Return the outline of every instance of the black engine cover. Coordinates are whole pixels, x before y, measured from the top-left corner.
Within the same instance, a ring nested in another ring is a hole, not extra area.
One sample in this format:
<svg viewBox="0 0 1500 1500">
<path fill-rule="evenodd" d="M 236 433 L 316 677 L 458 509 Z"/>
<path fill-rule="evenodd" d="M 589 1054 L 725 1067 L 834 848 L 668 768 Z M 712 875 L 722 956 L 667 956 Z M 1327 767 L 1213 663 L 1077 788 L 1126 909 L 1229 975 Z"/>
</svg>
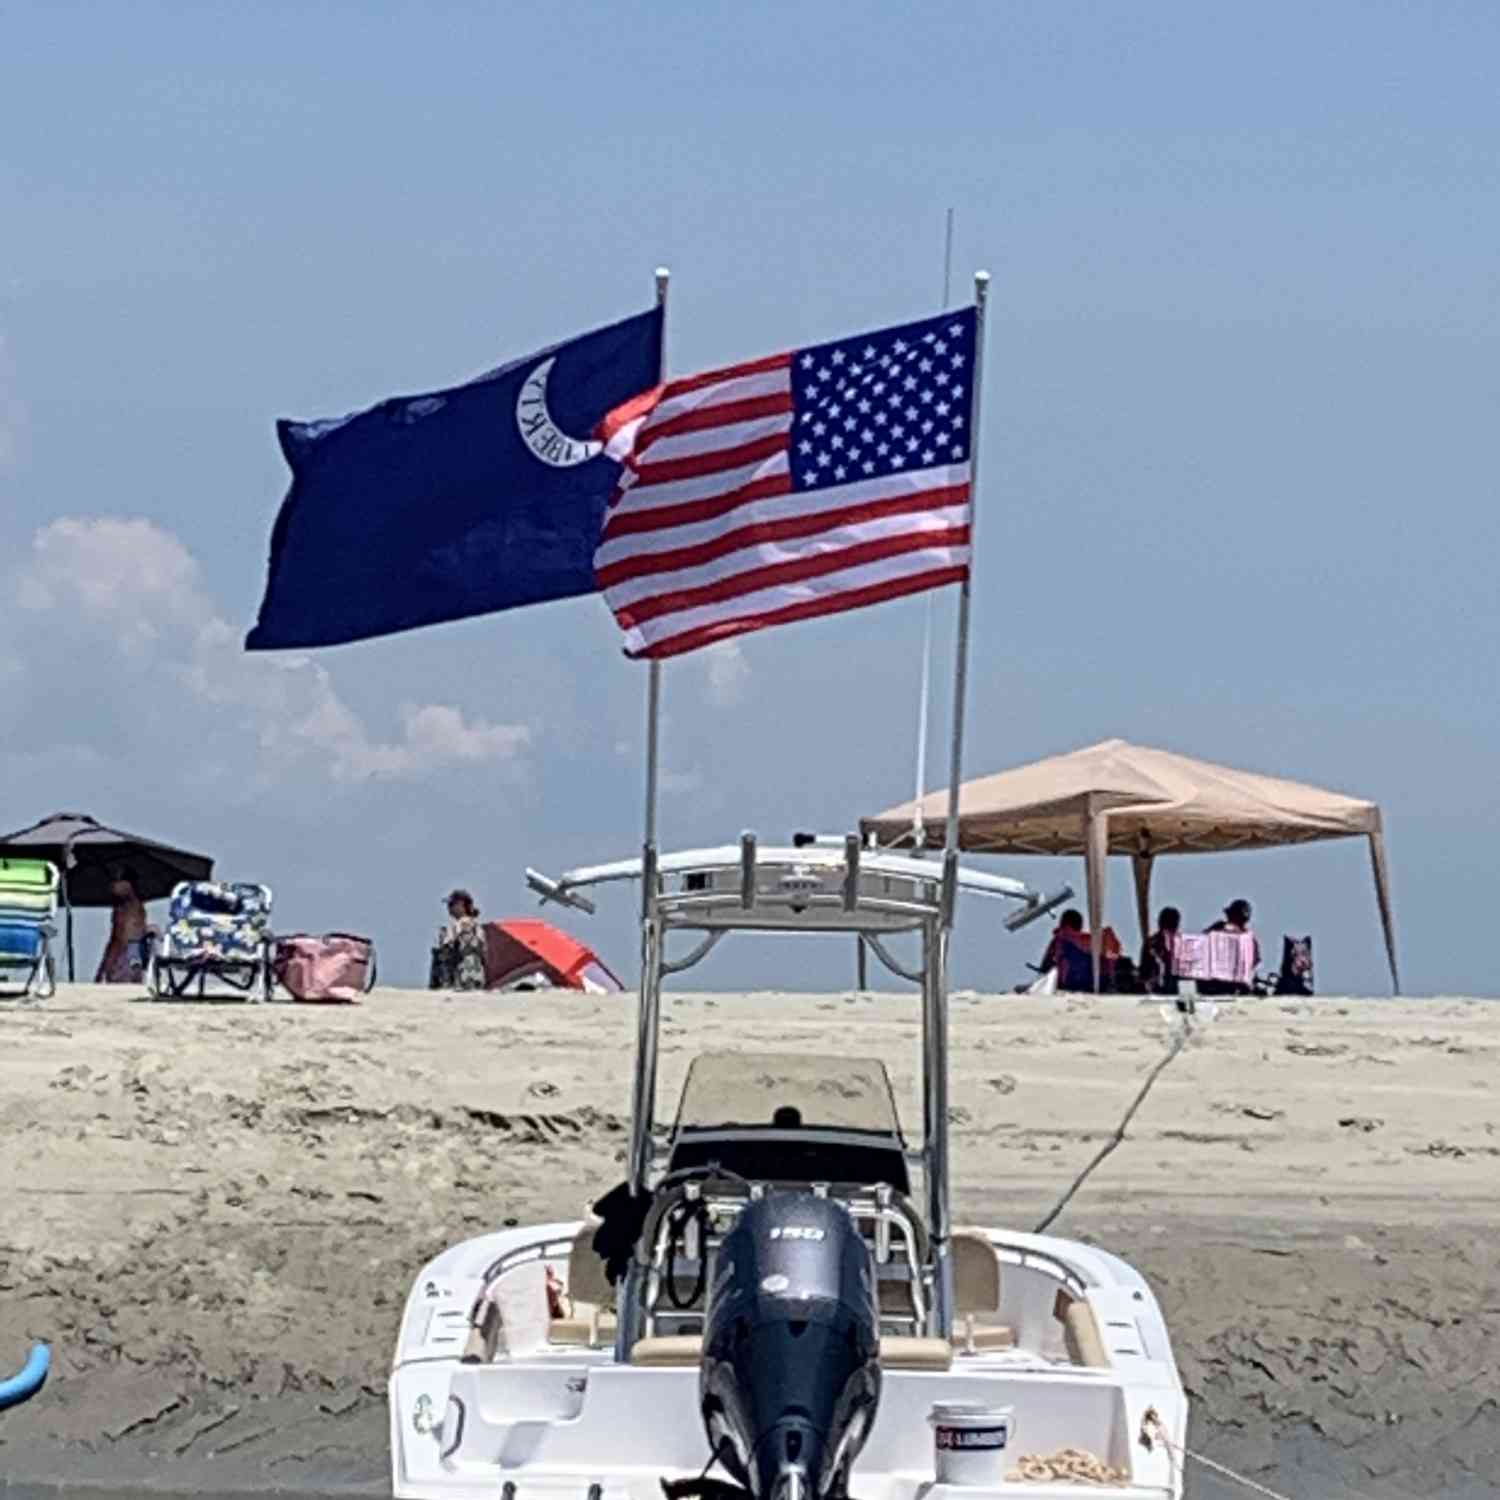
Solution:
<svg viewBox="0 0 1500 1500">
<path fill-rule="evenodd" d="M 878 1321 L 872 1260 L 847 1211 L 838 1203 L 803 1192 L 772 1193 L 748 1205 L 721 1245 L 708 1304 L 700 1382 L 700 1405 L 709 1440 L 726 1468 L 759 1500 L 818 1500 L 845 1492 L 849 1468 L 869 1433 L 879 1400 Z"/>
</svg>

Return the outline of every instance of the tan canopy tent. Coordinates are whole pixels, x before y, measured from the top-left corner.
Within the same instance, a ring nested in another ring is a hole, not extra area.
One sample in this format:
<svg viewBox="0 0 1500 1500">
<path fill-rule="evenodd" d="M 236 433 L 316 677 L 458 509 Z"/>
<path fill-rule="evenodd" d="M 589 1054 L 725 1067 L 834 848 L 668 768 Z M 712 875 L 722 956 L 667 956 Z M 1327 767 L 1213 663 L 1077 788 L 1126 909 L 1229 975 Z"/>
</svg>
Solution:
<svg viewBox="0 0 1500 1500">
<path fill-rule="evenodd" d="M 1144 938 L 1150 927 L 1150 883 L 1155 859 L 1160 855 L 1234 851 L 1357 836 L 1367 838 L 1393 988 L 1399 989 L 1394 928 L 1380 810 L 1374 803 L 1284 780 L 1246 772 L 1114 739 L 963 784 L 958 847 L 973 853 L 1083 855 L 1097 980 L 1103 931 L 1107 856 L 1118 853 L 1132 858 L 1139 920 Z M 917 803 L 911 802 L 862 821 L 862 830 L 886 848 L 916 843 Z M 945 789 L 922 798 L 923 845 L 941 848 L 949 795 Z"/>
</svg>

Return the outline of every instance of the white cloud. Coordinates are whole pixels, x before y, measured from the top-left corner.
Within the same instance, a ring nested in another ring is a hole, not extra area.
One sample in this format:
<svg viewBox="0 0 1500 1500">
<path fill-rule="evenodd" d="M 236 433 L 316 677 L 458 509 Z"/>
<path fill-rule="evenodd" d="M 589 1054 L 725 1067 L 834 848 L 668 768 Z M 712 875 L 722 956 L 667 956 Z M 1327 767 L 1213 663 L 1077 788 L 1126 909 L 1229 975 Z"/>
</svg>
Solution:
<svg viewBox="0 0 1500 1500">
<path fill-rule="evenodd" d="M 702 657 L 706 673 L 709 700 L 717 707 L 730 707 L 741 701 L 748 685 L 751 670 L 740 641 L 728 640 L 716 644 L 703 651 Z"/>
<path fill-rule="evenodd" d="M 310 762 L 338 781 L 414 777 L 451 766 L 514 761 L 527 749 L 532 732 L 525 726 L 470 722 L 451 704 L 406 705 L 400 710 L 401 734 L 387 742 L 376 738 L 337 692 L 327 668 L 306 657 L 264 657 L 243 652 L 240 631 L 215 612 L 196 560 L 177 537 L 143 518 L 86 517 L 59 519 L 39 531 L 9 590 L 19 607 L 9 615 L 16 643 L 0 642 L 0 663 L 13 678 L 29 660 L 56 654 L 105 668 L 108 691 L 123 689 L 131 718 L 143 707 L 180 718 L 184 697 L 208 716 L 210 728 L 235 731 L 256 748 L 256 771 L 263 780 Z"/>
</svg>

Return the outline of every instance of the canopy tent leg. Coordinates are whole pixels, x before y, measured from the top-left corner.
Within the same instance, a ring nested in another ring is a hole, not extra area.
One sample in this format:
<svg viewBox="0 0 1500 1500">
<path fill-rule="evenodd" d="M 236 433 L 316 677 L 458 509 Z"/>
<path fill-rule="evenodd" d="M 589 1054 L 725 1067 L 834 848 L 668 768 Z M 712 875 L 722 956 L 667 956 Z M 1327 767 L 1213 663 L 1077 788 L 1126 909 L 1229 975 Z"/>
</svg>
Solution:
<svg viewBox="0 0 1500 1500">
<path fill-rule="evenodd" d="M 862 937 L 856 936 L 856 990 L 862 993 L 868 989 L 867 970 L 867 954 L 864 942 Z"/>
<path fill-rule="evenodd" d="M 1383 831 L 1378 828 L 1369 834 L 1369 842 L 1376 894 L 1394 994 L 1400 993 L 1392 903 L 1390 899 L 1388 871 L 1383 840 Z"/>
<path fill-rule="evenodd" d="M 1090 809 L 1085 817 L 1086 875 L 1094 992 L 1099 994 L 1102 984 L 1103 935 L 1108 848 L 1107 814 Z"/>
<path fill-rule="evenodd" d="M 1141 945 L 1143 950 L 1151 934 L 1151 910 L 1150 895 L 1154 861 L 1154 855 L 1147 853 L 1136 853 L 1131 856 L 1134 880 Z"/>
</svg>

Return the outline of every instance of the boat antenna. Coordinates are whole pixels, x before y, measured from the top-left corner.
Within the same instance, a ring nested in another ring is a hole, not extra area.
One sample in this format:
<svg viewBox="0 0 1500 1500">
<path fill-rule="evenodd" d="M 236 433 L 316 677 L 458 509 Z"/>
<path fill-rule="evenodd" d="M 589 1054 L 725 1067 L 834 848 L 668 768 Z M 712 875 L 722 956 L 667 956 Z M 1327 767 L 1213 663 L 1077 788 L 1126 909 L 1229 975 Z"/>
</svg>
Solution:
<svg viewBox="0 0 1500 1500">
<path fill-rule="evenodd" d="M 924 627 L 918 712 L 915 783 L 912 839 L 914 850 L 920 852 L 927 841 L 922 803 L 925 790 L 932 641 L 935 591 L 928 591 L 925 598 Z M 942 311 L 947 311 L 951 300 L 951 274 L 954 222 L 954 209 L 950 206 L 946 212 Z"/>
</svg>

